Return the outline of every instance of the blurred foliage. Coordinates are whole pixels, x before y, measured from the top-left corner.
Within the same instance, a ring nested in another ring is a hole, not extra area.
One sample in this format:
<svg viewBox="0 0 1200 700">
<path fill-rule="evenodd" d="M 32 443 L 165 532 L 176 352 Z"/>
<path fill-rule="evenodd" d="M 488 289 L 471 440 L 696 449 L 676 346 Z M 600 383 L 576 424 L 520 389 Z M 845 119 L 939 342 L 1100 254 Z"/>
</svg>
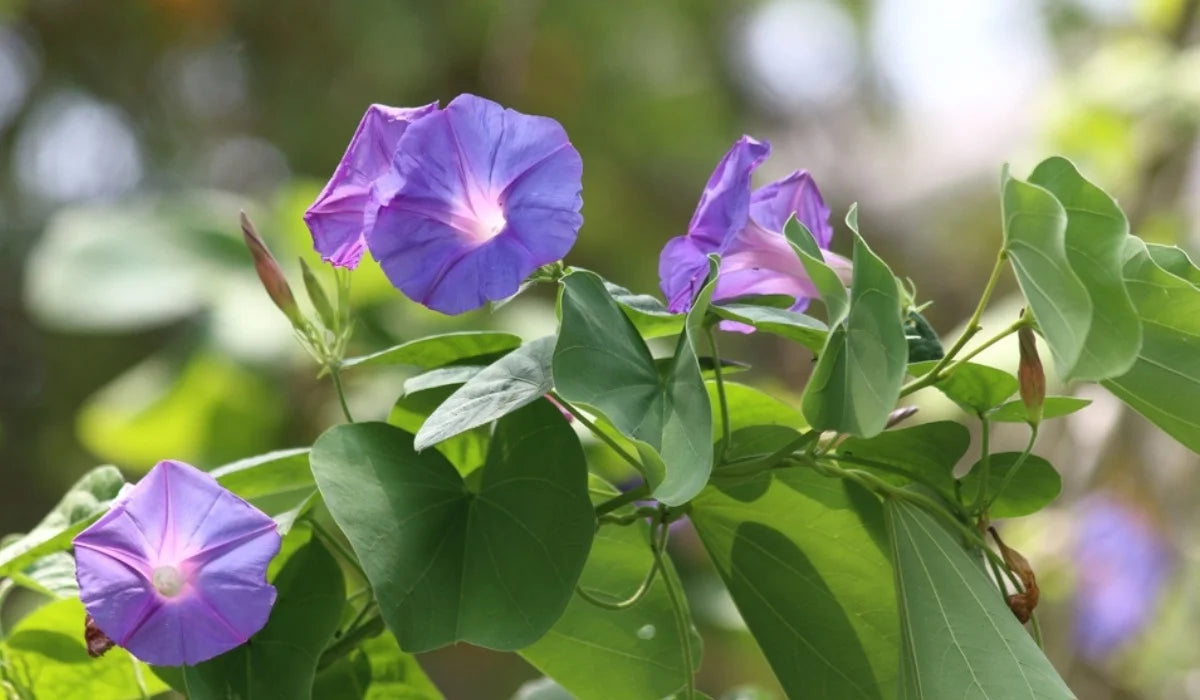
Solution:
<svg viewBox="0 0 1200 700">
<path fill-rule="evenodd" d="M 946 336 L 973 305 L 1000 234 L 996 177 L 1001 162 L 1031 163 L 1060 152 L 1117 197 L 1144 239 L 1196 247 L 1200 193 L 1195 141 L 1200 116 L 1197 0 L 994 0 L 945 6 L 933 0 L 672 0 L 425 2 L 402 1 L 124 0 L 0 0 L 0 485 L 0 532 L 29 530 L 73 481 L 97 463 L 112 462 L 134 477 L 164 457 L 209 467 L 276 448 L 307 445 L 339 414 L 330 388 L 292 341 L 289 327 L 263 294 L 238 236 L 237 211 L 247 210 L 298 289 L 301 255 L 328 282 L 300 217 L 340 156 L 364 108 L 372 102 L 412 106 L 470 91 L 561 121 L 584 158 L 585 226 L 568 262 L 597 270 L 637 293 L 656 292 L 657 251 L 665 240 L 683 230 L 715 160 L 743 131 L 773 140 L 779 169 L 810 168 L 839 218 L 852 200 L 862 201 L 862 234 L 898 274 L 915 279 L 932 325 Z M 1196 456 L 1175 449 L 1102 396 L 1041 438 L 1047 457 L 1064 468 L 1061 505 L 1005 534 L 1037 566 L 1047 600 L 1045 622 L 1052 657 L 1081 697 L 1194 697 L 1200 657 L 1191 632 L 1200 622 L 1200 595 L 1195 586 Z M 1121 647 L 1090 658 L 1071 623 L 1083 565 L 1074 549 L 1081 494 L 1099 488 L 1122 495 L 1125 516 L 1168 545 L 1179 572 L 1158 604 L 1158 587 L 1127 593 L 1151 611 Z M 401 300 L 369 260 L 354 274 L 353 295 L 360 316 L 352 354 L 363 354 L 428 333 L 499 325 L 535 339 L 555 323 L 550 299 L 530 294 L 498 312 L 448 319 Z M 715 696 L 737 685 L 755 684 L 780 693 L 727 599 L 708 595 L 716 575 L 693 537 L 680 536 L 675 554 L 707 640 L 701 686 Z M 448 697 L 504 696 L 538 674 L 515 658 L 467 649 L 439 652 L 422 660 Z M 765 334 L 728 339 L 726 353 L 755 365 L 744 381 L 800 392 L 812 358 Z M 403 371 L 346 376 L 355 411 L 384 419 L 401 393 Z M 982 97 L 956 93 L 956 65 L 979 71 L 965 80 L 990 86 Z M 1015 371 L 1016 348 L 999 347 L 978 359 Z M 847 76 L 834 90 L 817 90 L 826 74 Z M 847 252 L 850 238 L 840 225 L 834 248 Z M 459 663 L 470 663 L 481 686 L 461 676 Z M 1025 78 L 1018 59 L 1042 57 Z M 934 420 L 939 409 L 925 402 L 921 416 Z M 943 25 L 924 26 L 931 11 Z"/>
</svg>

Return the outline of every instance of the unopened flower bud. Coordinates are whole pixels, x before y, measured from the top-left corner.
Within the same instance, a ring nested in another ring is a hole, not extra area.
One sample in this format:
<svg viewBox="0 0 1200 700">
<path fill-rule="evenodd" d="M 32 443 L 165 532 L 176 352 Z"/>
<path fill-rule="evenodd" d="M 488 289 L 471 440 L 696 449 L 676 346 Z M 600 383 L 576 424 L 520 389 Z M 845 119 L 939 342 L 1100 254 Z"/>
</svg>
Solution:
<svg viewBox="0 0 1200 700">
<path fill-rule="evenodd" d="M 1042 418 L 1043 405 L 1046 391 L 1044 370 L 1037 351 L 1034 332 L 1029 326 L 1022 326 L 1018 332 L 1020 360 L 1018 374 L 1020 394 L 1027 411 L 1027 419 L 1030 424 L 1036 426 Z"/>
<path fill-rule="evenodd" d="M 326 328 L 336 332 L 338 328 L 338 318 L 328 297 L 313 271 L 301 257 L 300 259 L 303 281 L 310 300 Z"/>
<path fill-rule="evenodd" d="M 280 267 L 256 231 L 254 225 L 243 211 L 240 216 L 240 220 L 245 242 L 251 253 L 256 271 L 263 285 L 274 304 L 285 314 L 295 328 L 304 328 L 305 322 L 285 277 Z"/>
</svg>

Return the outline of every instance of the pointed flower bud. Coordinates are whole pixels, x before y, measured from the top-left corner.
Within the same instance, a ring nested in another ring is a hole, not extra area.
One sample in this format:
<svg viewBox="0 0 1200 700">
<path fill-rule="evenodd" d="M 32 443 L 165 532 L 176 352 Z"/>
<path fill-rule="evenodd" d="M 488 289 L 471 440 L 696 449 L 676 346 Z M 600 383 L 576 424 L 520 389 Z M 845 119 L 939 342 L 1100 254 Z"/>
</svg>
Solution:
<svg viewBox="0 0 1200 700">
<path fill-rule="evenodd" d="M 1034 332 L 1029 326 L 1022 326 L 1018 332 L 1020 360 L 1018 374 L 1021 397 L 1027 411 L 1027 419 L 1030 424 L 1036 426 L 1041 420 L 1044 400 L 1046 391 L 1044 370 L 1037 351 Z"/>
<path fill-rule="evenodd" d="M 305 322 L 285 277 L 277 262 L 268 249 L 245 212 L 241 212 L 240 220 L 245 242 L 251 253 L 256 271 L 263 285 L 274 304 L 285 314 L 295 328 L 304 328 Z"/>
<path fill-rule="evenodd" d="M 310 300 L 326 328 L 333 332 L 338 329 L 338 318 L 329 299 L 315 274 L 304 260 L 304 258 L 299 259 L 304 284 Z"/>
</svg>

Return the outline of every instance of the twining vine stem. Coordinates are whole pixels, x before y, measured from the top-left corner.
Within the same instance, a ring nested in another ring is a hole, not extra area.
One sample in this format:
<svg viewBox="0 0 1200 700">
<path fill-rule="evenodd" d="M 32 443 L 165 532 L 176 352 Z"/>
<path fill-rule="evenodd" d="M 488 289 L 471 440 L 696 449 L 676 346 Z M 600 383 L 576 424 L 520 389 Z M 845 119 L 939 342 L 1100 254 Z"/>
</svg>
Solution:
<svg viewBox="0 0 1200 700">
<path fill-rule="evenodd" d="M 686 678 L 685 695 L 686 700 L 694 700 L 696 696 L 694 669 L 694 658 L 687 611 L 684 606 L 683 595 L 680 585 L 668 572 L 664 561 L 667 539 L 665 534 L 669 529 L 669 525 L 666 521 L 665 506 L 662 511 L 664 521 L 661 526 L 663 534 L 661 542 L 662 546 L 653 548 L 657 566 L 663 571 L 666 590 L 670 601 L 682 647 Z"/>
</svg>

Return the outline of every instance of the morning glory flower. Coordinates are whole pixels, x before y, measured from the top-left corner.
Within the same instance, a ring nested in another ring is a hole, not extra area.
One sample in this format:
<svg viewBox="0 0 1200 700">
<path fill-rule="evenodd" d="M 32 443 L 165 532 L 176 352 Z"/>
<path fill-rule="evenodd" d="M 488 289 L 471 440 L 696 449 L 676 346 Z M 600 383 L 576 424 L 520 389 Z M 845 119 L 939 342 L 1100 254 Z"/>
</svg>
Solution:
<svg viewBox="0 0 1200 700">
<path fill-rule="evenodd" d="M 829 221 L 830 212 L 810 174 L 798 170 L 784 178 L 751 192 L 751 174 L 770 154 L 770 144 L 743 135 L 720 161 L 709 180 L 686 233 L 669 241 L 660 255 L 660 284 L 672 312 L 686 312 L 708 273 L 707 255 L 715 253 L 722 257 L 713 302 L 746 295 L 784 294 L 797 300 L 792 309 L 802 310 L 817 293 L 800 260 L 783 235 L 784 224 L 793 215 L 809 228 L 820 248 L 826 250 L 834 233 Z M 841 272 L 849 272 L 849 261 L 828 252 L 825 260 Z M 739 324 L 729 329 L 745 328 Z"/>
<path fill-rule="evenodd" d="M 277 592 L 264 578 L 269 561 L 279 552 L 280 538 L 273 520 L 220 485 L 211 476 L 179 461 L 162 461 L 117 501 L 108 512 L 74 539 L 76 574 L 84 607 L 104 634 L 146 663 L 168 666 L 191 665 L 210 659 L 244 643 L 266 623 Z"/>
<path fill-rule="evenodd" d="M 1168 545 L 1143 512 L 1122 501 L 1107 495 L 1096 495 L 1082 503 L 1073 556 L 1078 577 L 1075 595 L 1075 633 L 1081 654 L 1094 661 L 1100 661 L 1132 639 L 1148 625 L 1156 611 L 1171 568 L 1171 557 Z"/>
<path fill-rule="evenodd" d="M 461 95 L 440 111 L 434 111 L 410 124 L 401 137 L 392 162 L 398 183 L 394 195 L 384 203 L 366 237 L 368 247 L 392 283 L 411 299 L 445 314 L 461 313 L 516 293 L 522 281 L 541 266 L 561 259 L 572 248 L 580 226 L 582 160 L 559 123 L 550 118 L 526 115 L 473 95 Z"/>
<path fill-rule="evenodd" d="M 343 157 L 329 181 L 304 216 L 313 238 L 315 248 L 326 261 L 334 265 L 353 269 L 360 261 L 365 245 L 365 232 L 371 228 L 380 205 L 394 194 L 397 183 L 392 166 L 393 155 L 401 137 L 411 123 L 437 109 L 437 103 L 414 108 L 400 108 L 374 104 L 369 107 L 361 120 Z"/>
</svg>

